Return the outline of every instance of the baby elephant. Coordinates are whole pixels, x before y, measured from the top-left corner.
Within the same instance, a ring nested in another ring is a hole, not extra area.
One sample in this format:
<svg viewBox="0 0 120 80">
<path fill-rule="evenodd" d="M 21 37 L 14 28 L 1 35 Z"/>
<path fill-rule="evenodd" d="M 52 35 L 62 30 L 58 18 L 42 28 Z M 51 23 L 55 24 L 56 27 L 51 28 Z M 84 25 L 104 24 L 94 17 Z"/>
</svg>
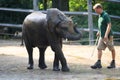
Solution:
<svg viewBox="0 0 120 80">
<path fill-rule="evenodd" d="M 27 68 L 28 69 L 33 69 L 34 62 L 33 61 L 33 49 L 34 47 L 38 47 L 40 56 L 39 59 L 39 64 L 38 66 L 42 69 L 48 68 L 47 67 L 45 63 L 45 56 L 44 58 L 45 51 L 47 47 L 47 46 L 51 46 L 51 49 L 55 52 L 55 56 L 53 65 L 53 69 L 54 71 L 58 71 L 60 70 L 59 65 L 59 61 L 60 61 L 62 66 L 61 70 L 64 71 L 69 71 L 69 69 L 67 65 L 67 63 L 62 50 L 62 38 L 67 38 L 69 40 L 79 40 L 81 36 L 82 35 L 78 33 L 80 32 L 76 32 L 76 28 L 74 26 L 72 19 L 71 19 L 66 16 L 59 10 L 55 8 L 51 8 L 53 9 L 48 9 L 46 14 L 39 12 L 34 12 L 28 15 L 25 19 L 23 23 L 23 26 L 22 31 L 23 37 L 28 54 L 29 60 L 29 64 Z"/>
</svg>

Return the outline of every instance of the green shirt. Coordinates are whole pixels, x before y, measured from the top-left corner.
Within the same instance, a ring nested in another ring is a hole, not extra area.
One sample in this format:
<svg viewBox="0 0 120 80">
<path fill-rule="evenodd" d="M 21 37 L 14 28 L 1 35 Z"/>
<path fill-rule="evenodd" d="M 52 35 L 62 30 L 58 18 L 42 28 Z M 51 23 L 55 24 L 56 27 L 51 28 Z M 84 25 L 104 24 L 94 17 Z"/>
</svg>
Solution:
<svg viewBox="0 0 120 80">
<path fill-rule="evenodd" d="M 107 28 L 107 24 L 112 22 L 111 21 L 111 20 L 108 14 L 104 11 L 103 10 L 102 14 L 99 15 L 98 24 L 100 35 L 103 39 L 105 34 Z M 108 37 L 113 35 L 112 29 L 111 29 L 109 34 Z"/>
</svg>

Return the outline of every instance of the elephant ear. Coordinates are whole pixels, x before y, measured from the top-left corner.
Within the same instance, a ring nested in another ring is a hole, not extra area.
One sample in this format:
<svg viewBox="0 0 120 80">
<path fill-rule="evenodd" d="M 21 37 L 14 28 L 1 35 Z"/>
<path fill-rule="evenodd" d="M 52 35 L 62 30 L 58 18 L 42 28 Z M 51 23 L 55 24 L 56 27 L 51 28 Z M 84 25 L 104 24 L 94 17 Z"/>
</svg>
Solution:
<svg viewBox="0 0 120 80">
<path fill-rule="evenodd" d="M 66 19 L 66 16 L 62 13 L 64 12 L 62 12 L 56 8 L 50 8 L 52 9 L 48 9 L 47 12 L 47 19 L 48 27 L 51 32 L 53 32 L 55 27 L 57 27 L 60 22 Z"/>
</svg>

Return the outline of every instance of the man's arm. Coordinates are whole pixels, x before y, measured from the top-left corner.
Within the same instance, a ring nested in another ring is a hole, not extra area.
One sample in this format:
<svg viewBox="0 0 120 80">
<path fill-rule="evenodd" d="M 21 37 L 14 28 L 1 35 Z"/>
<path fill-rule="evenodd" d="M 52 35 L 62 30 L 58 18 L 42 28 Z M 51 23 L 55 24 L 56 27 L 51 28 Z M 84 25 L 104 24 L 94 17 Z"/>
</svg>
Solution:
<svg viewBox="0 0 120 80">
<path fill-rule="evenodd" d="M 111 28 L 111 23 L 108 23 L 107 26 L 106 33 L 105 31 L 104 41 L 107 41 L 108 40 L 108 36 L 110 32 Z"/>
</svg>

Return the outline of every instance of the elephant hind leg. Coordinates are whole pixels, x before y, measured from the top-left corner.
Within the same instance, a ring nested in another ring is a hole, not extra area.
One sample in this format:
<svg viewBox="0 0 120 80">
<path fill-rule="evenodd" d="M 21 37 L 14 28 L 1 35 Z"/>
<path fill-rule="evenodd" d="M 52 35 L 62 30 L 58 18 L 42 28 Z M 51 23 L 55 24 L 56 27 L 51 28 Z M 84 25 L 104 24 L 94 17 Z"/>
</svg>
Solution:
<svg viewBox="0 0 120 80">
<path fill-rule="evenodd" d="M 26 38 L 24 38 L 25 45 L 27 50 L 28 56 L 28 65 L 27 69 L 33 69 L 34 62 L 33 59 L 33 49 L 28 39 Z"/>
<path fill-rule="evenodd" d="M 43 47 L 45 48 L 39 48 L 39 63 L 38 67 L 41 69 L 43 69 L 47 68 L 46 64 L 45 63 L 45 51 L 47 47 Z"/>
<path fill-rule="evenodd" d="M 29 61 L 27 69 L 33 69 L 34 62 L 33 59 L 33 48 L 31 47 L 32 46 L 26 45 L 26 47 L 28 54 Z"/>
</svg>

